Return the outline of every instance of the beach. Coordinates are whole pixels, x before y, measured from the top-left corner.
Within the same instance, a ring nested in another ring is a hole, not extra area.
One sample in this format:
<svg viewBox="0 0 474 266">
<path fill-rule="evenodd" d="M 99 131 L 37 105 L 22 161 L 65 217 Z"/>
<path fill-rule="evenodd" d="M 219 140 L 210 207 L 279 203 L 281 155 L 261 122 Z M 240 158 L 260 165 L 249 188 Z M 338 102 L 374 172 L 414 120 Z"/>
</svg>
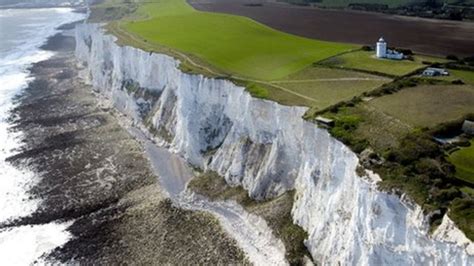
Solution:
<svg viewBox="0 0 474 266">
<path fill-rule="evenodd" d="M 53 57 L 33 64 L 29 71 L 30 82 L 26 88 L 13 99 L 14 104 L 9 113 L 10 134 L 15 134 L 19 144 L 5 160 L 13 169 L 26 169 L 31 176 L 25 194 L 28 200 L 34 201 L 36 205 L 22 214 L 1 221 L 0 236 L 5 246 L 22 251 L 18 237 L 31 242 L 33 252 L 28 261 L 12 254 L 0 254 L 0 260 L 10 262 L 16 259 L 19 264 L 42 263 L 131 263 L 135 264 L 166 263 L 176 264 L 184 261 L 216 264 L 241 263 L 245 258 L 233 239 L 220 228 L 219 223 L 212 215 L 203 212 L 183 210 L 173 205 L 159 185 L 157 176 L 151 171 L 148 159 L 144 156 L 142 147 L 120 124 L 121 117 L 114 109 L 95 94 L 90 86 L 84 83 L 74 57 L 74 39 L 70 27 L 66 27 L 65 32 L 51 36 L 42 49 L 53 53 Z M 45 235 L 56 238 L 44 241 Z M 35 228 L 42 233 L 32 234 Z M 39 249 L 45 245 L 49 246 L 45 249 Z"/>
</svg>

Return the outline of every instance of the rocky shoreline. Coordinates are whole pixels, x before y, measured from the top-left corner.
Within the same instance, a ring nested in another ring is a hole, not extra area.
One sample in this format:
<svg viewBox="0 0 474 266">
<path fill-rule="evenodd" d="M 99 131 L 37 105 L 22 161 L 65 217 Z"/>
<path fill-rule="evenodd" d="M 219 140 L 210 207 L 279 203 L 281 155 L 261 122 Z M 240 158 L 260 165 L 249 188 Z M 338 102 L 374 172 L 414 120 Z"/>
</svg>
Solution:
<svg viewBox="0 0 474 266">
<path fill-rule="evenodd" d="M 2 225 L 1 228 L 50 223 L 58 221 L 75 221 L 68 230 L 74 236 L 70 241 L 47 256 L 47 260 L 53 261 L 81 263 L 172 264 L 184 263 L 203 264 L 236 264 L 245 262 L 244 255 L 233 240 L 221 228 L 218 221 L 211 215 L 203 212 L 183 210 L 176 207 L 168 200 L 157 182 L 157 178 L 152 171 L 140 145 L 119 123 L 116 111 L 103 105 L 93 93 L 91 87 L 81 82 L 74 55 L 74 38 L 66 34 L 53 36 L 43 48 L 55 51 L 56 55 L 51 59 L 35 64 L 30 70 L 35 79 L 23 93 L 15 99 L 17 105 L 11 113 L 11 122 L 15 125 L 14 130 L 23 132 L 22 145 L 17 154 L 7 160 L 18 167 L 26 167 L 37 173 L 40 179 L 30 192 L 32 198 L 41 199 L 40 208 L 30 216 Z"/>
</svg>

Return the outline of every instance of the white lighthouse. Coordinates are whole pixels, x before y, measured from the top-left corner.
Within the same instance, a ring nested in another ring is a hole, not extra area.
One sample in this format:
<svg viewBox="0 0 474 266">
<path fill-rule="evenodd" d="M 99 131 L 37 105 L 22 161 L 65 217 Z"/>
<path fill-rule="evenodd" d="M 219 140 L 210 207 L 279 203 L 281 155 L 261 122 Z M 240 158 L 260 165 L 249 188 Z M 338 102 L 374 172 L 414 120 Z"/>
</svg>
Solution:
<svg viewBox="0 0 474 266">
<path fill-rule="evenodd" d="M 384 37 L 381 37 L 376 44 L 376 56 L 379 58 L 385 58 L 387 54 L 387 44 L 383 38 Z"/>
</svg>

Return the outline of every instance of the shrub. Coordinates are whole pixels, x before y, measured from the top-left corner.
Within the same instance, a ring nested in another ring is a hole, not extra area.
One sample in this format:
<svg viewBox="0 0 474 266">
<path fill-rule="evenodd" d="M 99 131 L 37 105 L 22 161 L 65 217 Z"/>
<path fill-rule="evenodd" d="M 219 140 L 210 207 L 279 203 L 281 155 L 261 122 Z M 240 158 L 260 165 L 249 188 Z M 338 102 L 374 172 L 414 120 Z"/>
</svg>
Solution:
<svg viewBox="0 0 474 266">
<path fill-rule="evenodd" d="M 470 57 L 463 58 L 465 59 L 463 60 L 465 63 L 466 64 L 469 66 L 474 66 L 474 56 L 470 56 Z"/>
<path fill-rule="evenodd" d="M 398 48 L 395 50 L 401 53 L 403 53 L 403 54 L 408 56 L 413 55 L 413 51 L 409 49 Z"/>
<path fill-rule="evenodd" d="M 445 57 L 447 58 L 445 59 L 456 61 L 460 60 L 459 59 L 456 55 L 449 55 Z"/>
<path fill-rule="evenodd" d="M 444 203 L 448 202 L 460 196 L 461 196 L 461 192 L 456 188 L 454 187 L 450 187 L 452 188 L 444 189 L 433 189 L 431 194 L 435 200 L 439 202 Z"/>
<path fill-rule="evenodd" d="M 424 174 L 428 176 L 433 179 L 439 178 L 443 178 L 444 174 L 441 170 L 437 162 L 437 161 L 430 159 L 424 158 L 417 162 L 416 163 L 414 168 L 417 174 Z"/>
<path fill-rule="evenodd" d="M 403 165 L 408 165 L 413 163 L 423 157 L 434 157 L 440 154 L 440 150 L 438 146 L 430 138 L 430 136 L 422 133 L 418 133 L 414 134 L 410 134 L 402 140 L 399 148 L 392 150 L 392 154 L 389 155 L 392 161 L 400 162 Z"/>
<path fill-rule="evenodd" d="M 264 99 L 268 98 L 269 93 L 267 89 L 263 87 L 256 84 L 251 84 L 247 86 L 247 91 L 254 97 Z"/>
<path fill-rule="evenodd" d="M 369 142 L 367 140 L 363 139 L 364 140 L 351 140 L 351 144 L 350 144 L 352 148 L 355 153 L 360 153 L 366 149 L 369 145 Z"/>
<path fill-rule="evenodd" d="M 468 56 L 470 57 L 466 57 L 465 56 L 464 61 L 468 63 L 470 62 L 474 62 L 474 56 Z"/>
</svg>

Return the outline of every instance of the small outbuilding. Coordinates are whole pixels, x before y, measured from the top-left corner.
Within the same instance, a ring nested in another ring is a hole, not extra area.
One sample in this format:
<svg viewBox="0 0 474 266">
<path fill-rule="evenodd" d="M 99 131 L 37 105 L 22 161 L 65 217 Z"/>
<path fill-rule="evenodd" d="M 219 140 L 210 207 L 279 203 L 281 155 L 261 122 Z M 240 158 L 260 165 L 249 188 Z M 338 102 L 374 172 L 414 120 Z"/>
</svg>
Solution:
<svg viewBox="0 0 474 266">
<path fill-rule="evenodd" d="M 462 131 L 467 134 L 472 135 L 474 135 L 474 121 L 465 120 L 462 126 Z"/>
<path fill-rule="evenodd" d="M 437 76 L 448 76 L 449 74 L 449 73 L 446 69 L 442 68 L 436 68 L 430 67 L 426 69 L 422 72 L 423 77 L 424 76 L 432 76 L 430 77 Z"/>
<path fill-rule="evenodd" d="M 335 125 L 334 120 L 330 119 L 320 116 L 319 116 L 317 117 L 316 118 L 316 122 L 318 122 L 318 123 L 328 127 L 333 127 Z"/>
</svg>

